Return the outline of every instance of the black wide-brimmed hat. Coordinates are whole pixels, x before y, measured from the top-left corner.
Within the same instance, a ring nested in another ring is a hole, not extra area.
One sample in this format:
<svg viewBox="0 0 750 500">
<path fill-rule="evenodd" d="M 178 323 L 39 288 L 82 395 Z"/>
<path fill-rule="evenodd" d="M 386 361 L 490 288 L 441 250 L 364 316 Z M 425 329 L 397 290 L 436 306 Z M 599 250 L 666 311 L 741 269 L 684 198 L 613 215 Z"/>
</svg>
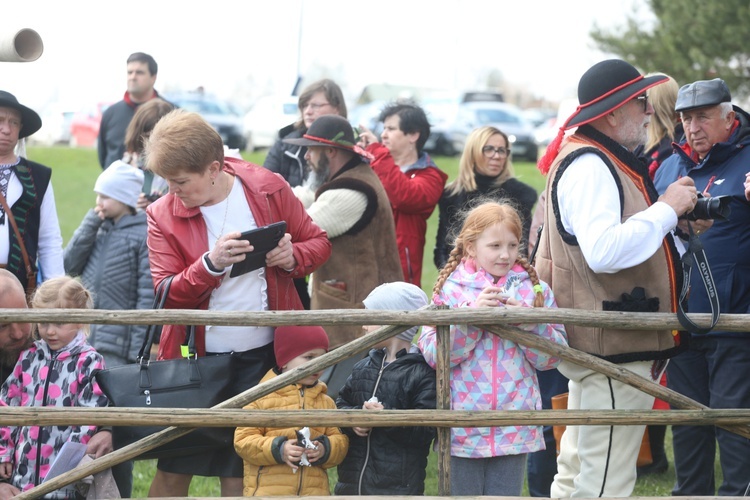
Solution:
<svg viewBox="0 0 750 500">
<path fill-rule="evenodd" d="M 38 131 L 42 125 L 42 121 L 40 117 L 36 112 L 29 108 L 20 104 L 15 96 L 8 92 L 0 90 L 0 107 L 6 107 L 18 110 L 21 114 L 22 127 L 19 133 L 19 139 L 27 137 Z"/>
<path fill-rule="evenodd" d="M 567 129 L 585 124 L 595 120 L 620 107 L 649 88 L 669 80 L 666 75 L 642 76 L 635 67 L 623 60 L 612 59 L 599 62 L 584 73 L 579 82 L 578 91 L 579 106 L 573 114 L 569 117 L 564 126 Z"/>
<path fill-rule="evenodd" d="M 578 96 L 579 104 L 576 109 L 560 128 L 558 135 L 549 145 L 545 154 L 540 160 L 538 166 L 542 173 L 546 174 L 559 149 L 565 130 L 583 125 L 602 117 L 620 107 L 652 87 L 668 80 L 667 75 L 657 75 L 645 77 L 634 67 L 626 61 L 618 59 L 611 59 L 597 63 L 586 71 L 581 77 L 578 87 Z"/>
<path fill-rule="evenodd" d="M 283 139 L 282 142 L 302 146 L 328 146 L 355 152 L 356 141 L 353 130 L 349 122 L 344 118 L 338 115 L 323 115 L 315 120 L 302 138 L 294 139 Z"/>
</svg>

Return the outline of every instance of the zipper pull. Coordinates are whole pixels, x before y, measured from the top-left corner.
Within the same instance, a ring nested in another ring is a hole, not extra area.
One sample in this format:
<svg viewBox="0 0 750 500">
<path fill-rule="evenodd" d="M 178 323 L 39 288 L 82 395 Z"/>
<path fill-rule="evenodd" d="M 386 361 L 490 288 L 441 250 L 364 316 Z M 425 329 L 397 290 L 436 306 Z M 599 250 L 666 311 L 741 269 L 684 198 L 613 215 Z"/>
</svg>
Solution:
<svg viewBox="0 0 750 500">
<path fill-rule="evenodd" d="M 146 397 L 146 406 L 151 405 L 151 401 L 150 390 L 146 389 L 145 391 L 144 389 L 144 394 Z"/>
</svg>

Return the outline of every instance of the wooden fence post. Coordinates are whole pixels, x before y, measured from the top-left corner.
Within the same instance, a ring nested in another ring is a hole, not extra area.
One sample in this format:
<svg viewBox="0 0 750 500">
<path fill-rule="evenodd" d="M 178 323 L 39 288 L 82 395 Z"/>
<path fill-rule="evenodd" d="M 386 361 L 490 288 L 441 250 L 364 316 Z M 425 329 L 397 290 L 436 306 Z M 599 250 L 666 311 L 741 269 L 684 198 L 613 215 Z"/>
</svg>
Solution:
<svg viewBox="0 0 750 500">
<path fill-rule="evenodd" d="M 450 410 L 451 406 L 450 383 L 450 325 L 441 325 L 436 327 L 436 340 L 437 362 L 436 373 L 437 389 L 436 408 L 440 410 Z M 450 496 L 450 456 L 451 428 L 438 427 L 437 431 L 438 453 L 438 496 Z M 449 309 L 449 306 L 438 306 L 437 309 Z"/>
</svg>

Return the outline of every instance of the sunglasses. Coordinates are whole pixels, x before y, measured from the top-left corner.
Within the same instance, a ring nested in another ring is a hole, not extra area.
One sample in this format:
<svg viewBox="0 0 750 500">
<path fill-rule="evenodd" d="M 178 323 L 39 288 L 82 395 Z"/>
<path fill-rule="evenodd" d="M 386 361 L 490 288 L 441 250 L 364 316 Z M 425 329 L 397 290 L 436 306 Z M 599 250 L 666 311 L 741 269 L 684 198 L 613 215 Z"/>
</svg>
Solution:
<svg viewBox="0 0 750 500">
<path fill-rule="evenodd" d="M 643 108 L 643 112 L 646 113 L 648 108 L 648 96 L 649 95 L 645 94 L 635 98 L 634 100 L 639 101 L 642 103 Z"/>
</svg>

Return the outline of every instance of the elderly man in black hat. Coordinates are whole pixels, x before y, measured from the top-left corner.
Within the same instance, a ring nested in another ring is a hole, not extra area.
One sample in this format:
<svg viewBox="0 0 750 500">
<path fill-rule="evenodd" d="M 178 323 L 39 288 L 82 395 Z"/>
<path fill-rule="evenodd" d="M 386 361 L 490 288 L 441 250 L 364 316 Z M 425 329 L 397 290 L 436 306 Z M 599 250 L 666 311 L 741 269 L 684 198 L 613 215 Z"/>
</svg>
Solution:
<svg viewBox="0 0 750 500">
<path fill-rule="evenodd" d="M 16 153 L 16 146 L 20 140 L 38 131 L 42 125 L 39 115 L 31 109 L 19 103 L 15 96 L 5 91 L 0 91 L 0 267 L 5 268 L 17 276 L 29 293 L 36 287 L 37 261 L 42 272 L 42 279 L 64 275 L 62 242 L 51 181 L 51 169 L 22 157 Z"/>
<path fill-rule="evenodd" d="M 307 147 L 306 159 L 312 171 L 303 186 L 295 188 L 295 192 L 306 207 L 308 213 L 315 223 L 326 231 L 332 246 L 331 258 L 313 274 L 311 309 L 338 309 L 361 308 L 363 299 L 379 284 L 404 280 L 397 248 L 393 215 L 387 195 L 378 177 L 363 159 L 369 154 L 357 146 L 352 128 L 347 120 L 337 115 L 325 115 L 316 119 L 302 138 L 283 140 L 288 143 Z M 362 330 L 357 326 L 327 326 L 326 328 L 332 349 L 360 337 Z M 328 392 L 336 394 L 338 389 L 336 381 Z"/>
<path fill-rule="evenodd" d="M 671 234 L 680 216 L 692 210 L 698 197 L 692 180 L 686 177 L 673 184 L 658 198 L 647 171 L 632 152 L 637 146 L 644 143 L 653 107 L 649 104 L 646 90 L 667 80 L 665 76 L 644 77 L 630 64 L 621 60 L 606 60 L 592 66 L 581 78 L 578 89 L 579 105 L 563 126 L 538 165 L 547 176 L 544 228 L 535 262 L 539 277 L 551 285 L 560 307 L 593 310 L 611 310 L 676 312 L 678 275 L 679 256 Z M 636 479 L 636 461 L 645 426 L 570 426 L 563 435 L 557 473 L 551 489 L 551 497 L 622 497 L 631 495 Z M 631 331 L 614 328 L 567 325 L 570 346 L 618 364 L 639 375 L 657 382 L 669 359 L 681 349 L 681 341 L 669 330 Z M 563 361 L 558 370 L 569 379 L 568 409 L 650 409 L 655 398 L 590 369 Z M 564 138 L 564 131 L 576 127 L 575 133 Z"/>
<path fill-rule="evenodd" d="M 730 91 L 722 79 L 699 81 L 683 86 L 678 93 L 675 110 L 680 113 L 686 138 L 662 165 L 655 180 L 657 190 L 678 178 L 689 176 L 705 196 L 726 196 L 731 213 L 727 219 L 717 218 L 708 231 L 705 226 L 692 227 L 698 234 L 714 279 L 721 312 L 745 314 L 750 310 L 750 205 L 747 201 L 744 183 L 750 170 L 750 115 L 739 107 L 732 105 Z M 669 387 L 711 408 L 750 408 L 750 363 L 750 337 L 747 332 L 730 332 L 714 330 L 705 335 L 691 335 L 688 351 L 677 356 L 669 363 L 667 380 Z M 714 471 L 716 442 L 719 446 L 723 478 L 717 494 L 724 496 L 745 496 L 750 480 L 750 441 L 729 431 L 713 426 L 673 426 L 673 437 L 676 479 L 673 495 L 712 496 L 716 494 Z M 698 273 L 692 272 L 688 306 L 690 312 L 711 313 L 711 302 Z"/>
</svg>

